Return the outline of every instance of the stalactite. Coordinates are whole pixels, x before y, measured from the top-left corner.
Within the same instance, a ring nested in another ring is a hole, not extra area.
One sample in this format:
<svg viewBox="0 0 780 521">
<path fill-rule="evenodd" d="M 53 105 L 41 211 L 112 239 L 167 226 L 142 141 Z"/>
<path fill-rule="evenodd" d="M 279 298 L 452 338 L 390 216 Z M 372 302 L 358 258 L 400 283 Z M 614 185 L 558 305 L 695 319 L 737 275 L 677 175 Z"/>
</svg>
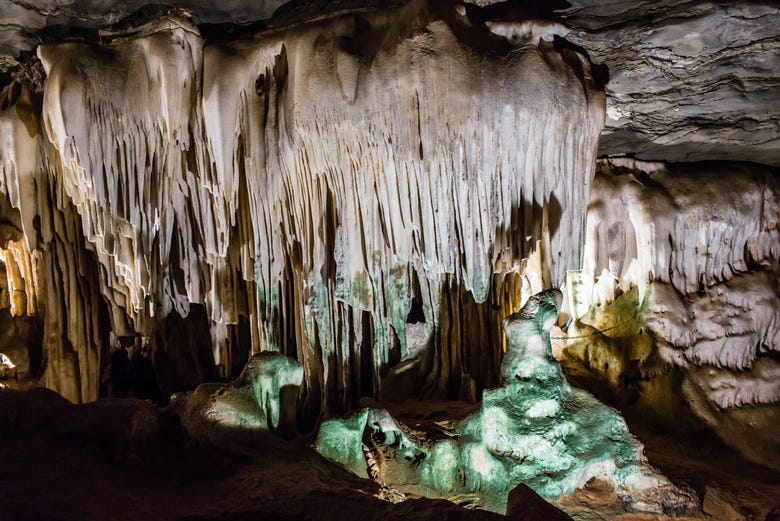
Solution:
<svg viewBox="0 0 780 521">
<path fill-rule="evenodd" d="M 448 8 L 415 1 L 405 7 L 374 14 L 346 15 L 231 42 L 204 42 L 191 22 L 171 16 L 122 33 L 103 32 L 98 46 L 72 43 L 41 46 L 38 52 L 46 73 L 35 176 L 40 208 L 12 199 L 22 210 L 26 236 L 41 235 L 45 278 L 51 292 L 72 305 L 61 332 L 51 312 L 49 341 L 66 330 L 69 344 L 50 350 L 52 387 L 64 389 L 68 380 L 94 379 L 102 362 L 95 314 L 104 300 L 115 338 L 139 338 L 155 352 L 164 348 L 155 332 L 171 313 L 187 318 L 193 304 L 204 305 L 217 373 L 225 378 L 248 353 L 235 348 L 236 325 L 246 320 L 244 346 L 296 356 L 304 366 L 304 413 L 311 417 L 353 407 L 361 395 L 380 396 L 382 383 L 394 365 L 408 360 L 406 322 L 415 294 L 420 300 L 435 354 L 423 392 L 443 396 L 476 398 L 482 388 L 495 382 L 503 342 L 500 321 L 532 292 L 563 281 L 564 270 L 578 267 L 597 136 L 603 123 L 604 95 L 594 85 L 584 58 L 533 33 L 510 41 Z M 94 381 L 71 393 L 68 398 L 90 400 L 98 395 Z"/>
<path fill-rule="evenodd" d="M 726 367 L 735 370 L 748 370 L 756 358 L 776 349 L 780 326 L 777 284 L 780 271 L 780 195 L 776 179 L 765 169 L 735 165 L 720 167 L 717 178 L 705 168 L 667 168 L 659 164 L 614 161 L 601 166 L 611 174 L 597 176 L 588 219 L 588 236 L 582 279 L 591 292 L 585 290 L 584 301 L 604 305 L 634 287 L 640 288 L 638 301 L 649 299 L 647 314 L 648 326 L 668 347 L 684 351 L 682 360 L 668 352 L 669 362 Z"/>
<path fill-rule="evenodd" d="M 457 398 L 463 375 L 474 372 L 480 386 L 490 384 L 501 356 L 460 330 L 463 323 L 499 324 L 502 317 L 488 311 L 486 301 L 503 286 L 503 272 L 515 270 L 537 248 L 549 282 L 561 283 L 564 268 L 578 266 L 580 226 L 577 215 L 590 185 L 586 158 L 600 121 L 600 95 L 575 75 L 548 43 L 529 42 L 506 54 L 495 51 L 484 57 L 456 38 L 452 26 L 435 19 L 419 23 L 424 30 L 405 28 L 399 20 L 430 16 L 408 8 L 389 20 L 352 18 L 299 31 L 294 38 L 265 38 L 257 41 L 205 46 L 204 117 L 217 178 L 235 177 L 223 185 L 235 187 L 237 174 L 244 166 L 249 195 L 250 222 L 265 224 L 253 227 L 257 284 L 266 306 L 257 316 L 277 315 L 275 299 L 266 297 L 284 275 L 285 257 L 294 258 L 295 292 L 304 303 L 295 309 L 308 334 L 296 337 L 297 349 L 312 351 L 321 367 L 304 363 L 307 383 L 341 393 L 351 382 L 344 370 L 344 340 L 350 337 L 347 308 L 370 311 L 374 391 L 387 372 L 393 343 L 398 342 L 402 360 L 406 352 L 405 320 L 411 305 L 410 279 L 417 276 L 437 350 L 428 390 Z M 553 88 L 550 82 L 563 71 L 568 89 Z M 279 346 L 278 328 L 259 345 Z M 582 108 L 562 111 L 562 102 Z M 344 393 L 331 402 L 346 403 Z"/>
</svg>

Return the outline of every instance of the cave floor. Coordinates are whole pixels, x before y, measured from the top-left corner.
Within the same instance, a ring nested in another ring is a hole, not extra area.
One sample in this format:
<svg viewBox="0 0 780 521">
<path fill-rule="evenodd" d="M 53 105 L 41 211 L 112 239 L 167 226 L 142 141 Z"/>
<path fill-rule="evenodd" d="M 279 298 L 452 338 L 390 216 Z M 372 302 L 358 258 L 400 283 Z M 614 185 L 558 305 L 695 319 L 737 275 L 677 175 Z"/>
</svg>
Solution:
<svg viewBox="0 0 780 521">
<path fill-rule="evenodd" d="M 774 509 L 780 515 L 780 472 L 756 464 L 746 460 L 733 450 L 716 440 L 695 436 L 682 440 L 676 435 L 629 417 L 628 422 L 631 432 L 643 442 L 648 460 L 674 482 L 692 488 L 702 498 L 704 511 L 717 520 L 743 519 L 760 521 L 780 519 L 779 517 L 767 518 L 767 514 Z"/>
<path fill-rule="evenodd" d="M 466 509 L 444 500 L 415 499 L 395 504 L 376 499 L 381 490 L 374 482 L 354 476 L 320 457 L 311 447 L 309 438 L 286 441 L 270 439 L 261 444 L 210 447 L 193 443 L 175 429 L 160 428 L 160 435 L 133 435 L 134 430 L 143 431 L 138 419 L 155 417 L 159 410 L 147 402 L 125 400 L 103 406 L 76 406 L 36 402 L 14 402 L 20 394 L 0 390 L 0 520 L 161 520 L 272 519 L 276 520 L 385 519 L 503 519 L 500 515 L 476 509 Z M 742 513 L 745 519 L 762 520 L 770 508 L 780 502 L 780 474 L 749 466 L 732 455 L 722 457 L 700 444 L 699 450 L 669 441 L 660 432 L 639 432 L 652 462 L 678 483 L 709 494 L 709 507 L 714 519 L 740 519 L 732 514 Z M 455 402 L 413 402 L 405 404 L 382 404 L 411 428 L 428 432 L 445 431 L 453 421 L 474 411 L 475 405 Z M 560 504 L 580 521 L 616 519 L 620 521 L 652 521 L 666 518 L 620 511 L 609 491 L 594 487 L 563 498 Z M 116 436 L 120 432 L 129 432 L 128 436 Z"/>
<path fill-rule="evenodd" d="M 0 390 L 0 520 L 185 520 L 189 521 L 224 520 L 320 520 L 434 519 L 500 520 L 503 516 L 485 511 L 467 510 L 445 501 L 428 499 L 392 504 L 373 497 L 380 491 L 374 482 L 356 477 L 318 455 L 306 439 L 287 441 L 270 438 L 260 444 L 213 447 L 193 443 L 178 429 L 159 422 L 159 408 L 138 400 L 109 400 L 79 407 L 51 399 L 54 393 L 37 391 L 31 394 Z M 143 423 L 163 424 L 151 436 Z"/>
</svg>

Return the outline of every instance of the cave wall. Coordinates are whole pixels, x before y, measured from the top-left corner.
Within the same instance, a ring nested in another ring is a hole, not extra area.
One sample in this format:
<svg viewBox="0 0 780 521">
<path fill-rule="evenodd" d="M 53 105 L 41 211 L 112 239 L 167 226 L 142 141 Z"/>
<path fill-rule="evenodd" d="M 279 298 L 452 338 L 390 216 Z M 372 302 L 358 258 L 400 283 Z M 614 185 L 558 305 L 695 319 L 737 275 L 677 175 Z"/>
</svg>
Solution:
<svg viewBox="0 0 780 521">
<path fill-rule="evenodd" d="M 496 385 L 506 343 L 500 323 L 542 288 L 565 286 L 572 325 L 555 339 L 570 376 L 604 388 L 626 407 L 638 404 L 648 416 L 704 422 L 757 462 L 776 458 L 778 297 L 777 171 L 755 163 L 778 166 L 779 9 L 765 2 L 638 1 L 550 3 L 480 1 L 459 5 L 417 1 L 402 6 L 360 2 L 295 5 L 261 1 L 245 12 L 231 2 L 218 12 L 182 0 L 189 13 L 152 6 L 105 30 L 141 4 L 65 6 L 43 0 L 23 5 L 0 0 L 0 51 L 30 62 L 26 65 L 1 57 L 0 145 L 0 347 L 43 383 L 77 402 L 130 393 L 166 401 L 169 394 L 208 380 L 236 377 L 252 352 L 272 350 L 298 358 L 305 368 L 303 410 L 311 418 L 356 406 L 363 395 L 391 399 L 416 395 L 478 400 L 482 389 Z M 595 154 L 693 163 L 651 163 L 617 158 L 600 162 L 593 182 Z M 154 377 L 143 381 L 123 378 L 148 372 L 151 363 Z M 82 28 L 64 35 L 53 29 L 57 24 Z"/>
<path fill-rule="evenodd" d="M 780 362 L 777 355 L 780 348 L 780 184 L 771 169 L 753 164 L 716 163 L 668 165 L 621 159 L 599 162 L 588 213 L 583 271 L 572 275 L 574 321 L 564 353 L 574 363 L 570 373 L 606 384 L 613 396 L 626 407 L 634 407 L 661 423 L 683 430 L 707 425 L 725 441 L 755 461 L 775 466 L 780 459 L 780 439 L 772 426 L 780 413 Z"/>
<path fill-rule="evenodd" d="M 755 1 L 745 2 L 734 1 L 666 0 L 593 2 L 589 0 L 570 0 L 570 7 L 562 12 L 563 24 L 572 29 L 565 35 L 568 40 L 586 49 L 594 62 L 608 65 L 610 80 L 606 87 L 607 117 L 599 145 L 599 156 L 631 156 L 639 159 L 678 162 L 693 162 L 717 160 L 747 161 L 780 166 L 780 106 L 778 94 L 779 80 L 776 72 L 780 66 L 780 10 L 774 2 Z"/>
</svg>

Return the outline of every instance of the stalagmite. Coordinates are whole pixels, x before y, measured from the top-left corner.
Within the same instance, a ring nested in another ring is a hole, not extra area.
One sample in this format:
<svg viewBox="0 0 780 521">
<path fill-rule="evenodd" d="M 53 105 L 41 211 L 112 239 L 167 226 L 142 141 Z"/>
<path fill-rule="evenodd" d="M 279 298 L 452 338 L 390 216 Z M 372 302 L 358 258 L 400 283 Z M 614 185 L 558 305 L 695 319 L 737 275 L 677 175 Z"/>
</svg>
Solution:
<svg viewBox="0 0 780 521">
<path fill-rule="evenodd" d="M 296 402 L 303 377 L 302 367 L 295 361 L 279 353 L 265 352 L 251 357 L 244 371 L 239 378 L 229 384 L 210 383 L 202 384 L 192 392 L 174 395 L 173 407 L 177 412 L 184 428 L 192 439 L 217 445 L 234 442 L 238 440 L 256 441 L 257 437 L 269 431 L 288 436 L 296 432 Z"/>
<path fill-rule="evenodd" d="M 330 420 L 321 426 L 316 447 L 319 452 L 358 474 L 366 475 L 366 468 L 380 467 L 372 476 L 381 475 L 384 486 L 395 487 L 401 492 L 434 494 L 454 498 L 471 493 L 476 494 L 480 505 L 501 512 L 505 510 L 509 493 L 518 484 L 525 483 L 545 498 L 558 499 L 595 478 L 610 482 L 619 493 L 631 498 L 636 510 L 657 513 L 682 513 L 695 508 L 693 496 L 677 489 L 647 464 L 640 444 L 631 436 L 620 415 L 583 391 L 570 387 L 552 356 L 549 330 L 556 320 L 562 296 L 559 290 L 548 290 L 530 298 L 521 311 L 508 318 L 505 324 L 508 342 L 507 354 L 501 367 L 502 386 L 486 391 L 480 411 L 457 425 L 449 439 L 426 445 L 410 440 L 387 413 L 367 409 L 346 420 Z M 378 465 L 362 457 L 361 442 L 377 435 L 390 452 Z"/>
<path fill-rule="evenodd" d="M 769 2 L 530 0 L 220 0 L 125 1 L 0 0 L 0 440 L 0 512 L 21 518 L 354 518 L 571 519 L 771 519 L 780 493 L 780 105 L 780 9 Z"/>
</svg>

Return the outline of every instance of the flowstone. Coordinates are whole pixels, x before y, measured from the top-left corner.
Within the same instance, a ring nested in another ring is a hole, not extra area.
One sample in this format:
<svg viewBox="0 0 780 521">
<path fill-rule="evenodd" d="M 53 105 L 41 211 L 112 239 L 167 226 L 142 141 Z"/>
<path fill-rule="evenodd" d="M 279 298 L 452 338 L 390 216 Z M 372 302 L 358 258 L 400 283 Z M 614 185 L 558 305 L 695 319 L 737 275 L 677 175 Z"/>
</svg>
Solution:
<svg viewBox="0 0 780 521">
<path fill-rule="evenodd" d="M 388 413 L 365 410 L 346 420 L 331 420 L 322 425 L 316 446 L 321 454 L 364 476 L 376 458 L 362 458 L 367 438 L 376 439 L 376 432 L 394 432 L 386 438 L 391 451 L 383 451 L 383 465 L 382 484 L 402 491 L 414 489 L 447 497 L 462 497 L 475 494 L 487 509 L 505 511 L 508 494 L 517 484 L 524 483 L 548 500 L 570 493 L 594 478 L 608 481 L 631 509 L 659 513 L 679 513 L 695 508 L 694 498 L 688 493 L 679 490 L 647 464 L 640 443 L 631 435 L 619 414 L 587 393 L 569 386 L 552 355 L 549 330 L 556 320 L 562 293 L 554 288 L 531 297 L 520 312 L 510 316 L 504 324 L 507 340 L 507 351 L 502 367 L 502 386 L 484 392 L 481 410 L 459 424 L 449 439 L 427 446 L 413 442 L 391 419 L 382 425 L 370 420 Z M 406 462 L 406 470 L 399 473 L 399 480 L 390 470 L 389 459 Z"/>
<path fill-rule="evenodd" d="M 764 166 L 732 163 L 672 165 L 617 158 L 598 161 L 589 207 L 582 270 L 568 273 L 567 287 L 571 290 L 572 323 L 560 358 L 568 375 L 576 384 L 605 391 L 623 411 L 688 438 L 693 430 L 707 431 L 755 463 L 780 470 L 780 356 L 780 179 Z"/>
</svg>

